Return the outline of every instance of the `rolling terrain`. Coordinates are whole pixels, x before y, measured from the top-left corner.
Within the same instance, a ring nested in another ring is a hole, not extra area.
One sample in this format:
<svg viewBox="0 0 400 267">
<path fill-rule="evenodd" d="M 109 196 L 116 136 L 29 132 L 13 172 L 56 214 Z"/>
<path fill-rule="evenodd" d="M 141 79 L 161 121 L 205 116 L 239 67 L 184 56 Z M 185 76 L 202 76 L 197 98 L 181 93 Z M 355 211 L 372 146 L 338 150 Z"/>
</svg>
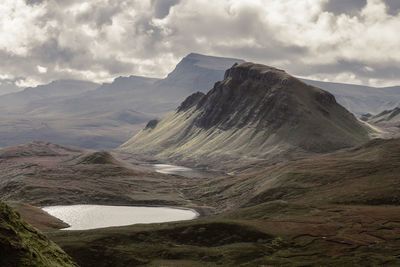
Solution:
<svg viewBox="0 0 400 267">
<path fill-rule="evenodd" d="M 382 140 L 378 139 L 357 147 L 327 154 L 265 167 L 251 173 L 210 179 L 198 180 L 196 185 L 185 187 L 184 196 L 196 203 L 214 208 L 217 215 L 198 219 L 194 221 L 132 226 L 72 232 L 49 232 L 49 236 L 83 266 L 247 266 L 397 266 L 400 262 L 399 256 L 400 228 L 400 189 L 398 181 L 400 170 L 400 139 Z"/>
<path fill-rule="evenodd" d="M 163 160 L 204 164 L 209 165 L 214 163 L 218 164 L 235 161 L 248 162 L 268 158 L 276 158 L 328 152 L 360 144 L 368 140 L 370 129 L 362 124 L 349 112 L 337 103 L 333 95 L 321 89 L 307 85 L 283 71 L 267 66 L 251 63 L 237 64 L 227 70 L 223 81 L 216 83 L 213 89 L 206 94 L 199 92 L 188 97 L 176 110 L 160 120 L 151 120 L 143 130 L 119 148 L 122 151 L 139 154 L 147 154 Z"/>
<path fill-rule="evenodd" d="M 105 151 L 92 151 L 74 147 L 68 147 L 42 142 L 34 142 L 24 145 L 0 149 L 0 167 L 2 171 L 0 175 L 0 200 L 22 202 L 37 206 L 76 204 L 87 204 L 142 205 L 157 205 L 192 206 L 191 202 L 182 197 L 181 189 L 188 183 L 195 183 L 193 179 L 153 172 L 147 168 L 131 164 L 129 160 L 121 160 L 117 158 L 127 156 L 119 154 L 113 155 Z"/>
<path fill-rule="evenodd" d="M 45 222 L 55 222 L 52 218 L 32 212 L 36 208 L 13 202 L 24 218 L 37 222 L 50 238 L 58 244 L 81 266 L 233 266 L 287 265 L 358 266 L 382 265 L 396 266 L 399 262 L 400 219 L 399 215 L 400 188 L 397 180 L 400 169 L 400 139 L 386 140 L 376 139 L 359 146 L 327 154 L 273 164 L 268 161 L 261 161 L 238 174 L 207 178 L 188 179 L 180 176 L 158 174 L 136 165 L 136 159 L 129 154 L 97 152 L 45 143 L 35 143 L 4 149 L 0 153 L 5 175 L 1 179 L 2 183 L 13 181 L 13 185 L 25 185 L 20 189 L 2 191 L 16 194 L 3 194 L 6 200 L 20 200 L 37 205 L 86 203 L 130 205 L 134 204 L 175 205 L 191 207 L 214 215 L 187 222 L 140 225 L 83 231 L 52 231 L 60 226 L 49 227 Z M 5 166 L 13 167 L 12 176 Z"/>
</svg>

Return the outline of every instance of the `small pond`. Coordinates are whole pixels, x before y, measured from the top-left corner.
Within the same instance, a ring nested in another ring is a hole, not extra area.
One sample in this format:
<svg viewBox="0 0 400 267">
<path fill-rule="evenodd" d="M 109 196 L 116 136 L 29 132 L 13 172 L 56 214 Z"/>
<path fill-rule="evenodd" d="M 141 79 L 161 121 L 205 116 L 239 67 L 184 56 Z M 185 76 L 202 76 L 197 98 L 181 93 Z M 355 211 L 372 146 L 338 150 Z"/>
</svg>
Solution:
<svg viewBox="0 0 400 267">
<path fill-rule="evenodd" d="M 167 207 L 151 207 L 129 206 L 117 206 L 95 205 L 68 205 L 64 206 L 52 206 L 41 208 L 51 215 L 60 219 L 70 225 L 70 227 L 63 230 L 84 230 L 115 226 L 122 226 L 136 224 L 158 223 L 174 221 L 189 220 L 196 218 L 199 214 L 193 210 Z"/>
</svg>

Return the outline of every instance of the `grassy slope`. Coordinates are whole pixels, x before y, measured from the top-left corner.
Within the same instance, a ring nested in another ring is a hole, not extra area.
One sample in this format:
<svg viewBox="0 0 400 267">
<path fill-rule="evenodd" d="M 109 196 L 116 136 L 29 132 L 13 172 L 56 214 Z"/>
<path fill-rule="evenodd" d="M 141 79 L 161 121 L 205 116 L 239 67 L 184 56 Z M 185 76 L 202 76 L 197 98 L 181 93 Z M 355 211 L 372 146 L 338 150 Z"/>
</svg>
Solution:
<svg viewBox="0 0 400 267">
<path fill-rule="evenodd" d="M 187 188 L 186 196 L 194 202 L 210 205 L 223 212 L 216 216 L 185 222 L 133 226 L 86 231 L 68 232 L 54 232 L 49 235 L 80 263 L 85 266 L 123 266 L 128 265 L 161 266 L 262 266 L 398 266 L 400 262 L 400 216 L 398 175 L 400 171 L 400 139 L 394 140 L 374 140 L 363 146 L 331 154 L 268 167 L 250 174 L 211 180 L 200 186 Z"/>
<path fill-rule="evenodd" d="M 289 162 L 281 163 L 266 167 L 261 170 L 230 177 L 225 177 L 218 179 L 211 179 L 200 188 L 195 187 L 188 189 L 187 194 L 200 201 L 210 203 L 210 205 L 217 206 L 220 211 L 263 203 L 267 201 L 282 200 L 300 201 L 308 204 L 315 203 L 338 204 L 381 204 L 396 205 L 400 204 L 400 186 L 397 181 L 400 170 L 400 139 L 386 140 L 376 139 L 360 147 L 330 154 Z"/>
<path fill-rule="evenodd" d="M 67 254 L 40 232 L 26 223 L 9 207 L 3 203 L 0 203 L 0 266 L 19 266 L 17 267 L 26 266 L 50 267 L 65 266 L 77 266 Z"/>
<path fill-rule="evenodd" d="M 186 182 L 191 183 L 192 179 L 156 173 L 148 169 L 128 164 L 115 158 L 108 152 L 93 152 L 45 143 L 30 143 L 25 145 L 0 150 L 0 167 L 2 171 L 0 175 L 0 199 L 6 201 L 22 201 L 34 205 L 41 206 L 63 204 L 82 204 L 86 203 L 99 204 L 132 205 L 138 204 L 151 205 L 191 205 L 188 201 L 181 196 L 180 189 Z"/>
<path fill-rule="evenodd" d="M 274 70 L 265 66 L 255 64 L 243 67 L 256 70 L 261 69 L 261 75 L 266 71 L 272 72 L 280 80 L 290 80 L 289 84 L 284 85 L 280 82 L 276 82 L 272 85 L 260 80 L 236 80 L 232 78 L 228 78 L 215 86 L 201 101 L 206 103 L 200 107 L 196 105 L 186 110 L 178 110 L 161 119 L 154 128 L 148 127 L 140 132 L 119 148 L 124 151 L 142 154 L 146 153 L 164 160 L 176 160 L 181 162 L 204 163 L 208 165 L 215 165 L 216 160 L 221 169 L 221 162 L 250 161 L 262 159 L 269 159 L 290 153 L 297 155 L 313 152 L 326 152 L 363 143 L 368 140 L 368 130 L 357 121 L 355 117 L 341 106 L 335 103 L 332 96 L 320 89 L 307 85 L 283 72 Z M 208 117 L 206 123 L 218 117 L 221 122 L 208 128 L 203 126 L 198 123 L 204 116 Z M 225 113 L 214 115 L 222 109 Z"/>
<path fill-rule="evenodd" d="M 69 225 L 57 218 L 50 215 L 41 209 L 37 207 L 30 205 L 26 203 L 12 201 L 5 203 L 13 208 L 17 212 L 18 212 L 23 219 L 28 223 L 38 229 L 43 231 L 45 230 L 60 229 L 64 228 L 69 227 Z"/>
</svg>

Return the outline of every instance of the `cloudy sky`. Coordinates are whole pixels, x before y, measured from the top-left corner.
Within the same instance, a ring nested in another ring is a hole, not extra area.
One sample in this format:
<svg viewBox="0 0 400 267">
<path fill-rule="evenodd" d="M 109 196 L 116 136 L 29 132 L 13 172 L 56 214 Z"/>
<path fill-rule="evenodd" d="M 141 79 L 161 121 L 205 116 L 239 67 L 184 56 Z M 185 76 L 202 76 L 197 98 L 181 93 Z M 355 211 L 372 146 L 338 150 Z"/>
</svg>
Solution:
<svg viewBox="0 0 400 267">
<path fill-rule="evenodd" d="M 160 0 L 1 0 L 0 8 L 0 93 L 57 79 L 73 78 L 104 82 L 121 75 L 139 75 L 162 77 L 172 70 L 179 60 L 190 52 L 241 58 L 249 61 L 258 62 L 282 68 L 295 75 L 314 79 L 380 86 L 400 85 L 400 0 Z"/>
</svg>

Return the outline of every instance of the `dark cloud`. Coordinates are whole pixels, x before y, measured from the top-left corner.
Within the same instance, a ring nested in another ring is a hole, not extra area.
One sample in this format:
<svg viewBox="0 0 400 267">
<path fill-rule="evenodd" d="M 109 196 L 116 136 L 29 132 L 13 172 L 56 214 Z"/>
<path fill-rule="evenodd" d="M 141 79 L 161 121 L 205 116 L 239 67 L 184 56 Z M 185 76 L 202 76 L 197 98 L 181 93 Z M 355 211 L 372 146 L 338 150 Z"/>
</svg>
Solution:
<svg viewBox="0 0 400 267">
<path fill-rule="evenodd" d="M 108 25 L 112 24 L 113 16 L 120 13 L 121 11 L 121 6 L 118 2 L 112 1 L 108 1 L 101 4 L 97 5 L 94 6 L 85 12 L 77 16 L 77 21 L 81 23 L 87 23 L 92 24 L 97 27 L 101 27 L 104 25 Z"/>
<path fill-rule="evenodd" d="M 362 9 L 367 4 L 367 0 L 328 0 L 330 1 L 326 3 L 325 7 L 325 10 L 333 13 L 337 15 L 343 14 L 354 15 Z"/>
<path fill-rule="evenodd" d="M 156 18 L 160 18 L 161 19 L 166 17 L 169 13 L 172 6 L 176 5 L 181 1 L 179 0 L 152 0 L 152 4 L 154 9 L 154 13 Z"/>
<path fill-rule="evenodd" d="M 392 15 L 397 15 L 399 13 L 400 9 L 400 1 L 398 0 L 385 0 L 385 2 L 387 6 L 387 12 Z"/>
<path fill-rule="evenodd" d="M 26 0 L 26 3 L 29 5 L 41 4 L 44 0 Z"/>
</svg>

